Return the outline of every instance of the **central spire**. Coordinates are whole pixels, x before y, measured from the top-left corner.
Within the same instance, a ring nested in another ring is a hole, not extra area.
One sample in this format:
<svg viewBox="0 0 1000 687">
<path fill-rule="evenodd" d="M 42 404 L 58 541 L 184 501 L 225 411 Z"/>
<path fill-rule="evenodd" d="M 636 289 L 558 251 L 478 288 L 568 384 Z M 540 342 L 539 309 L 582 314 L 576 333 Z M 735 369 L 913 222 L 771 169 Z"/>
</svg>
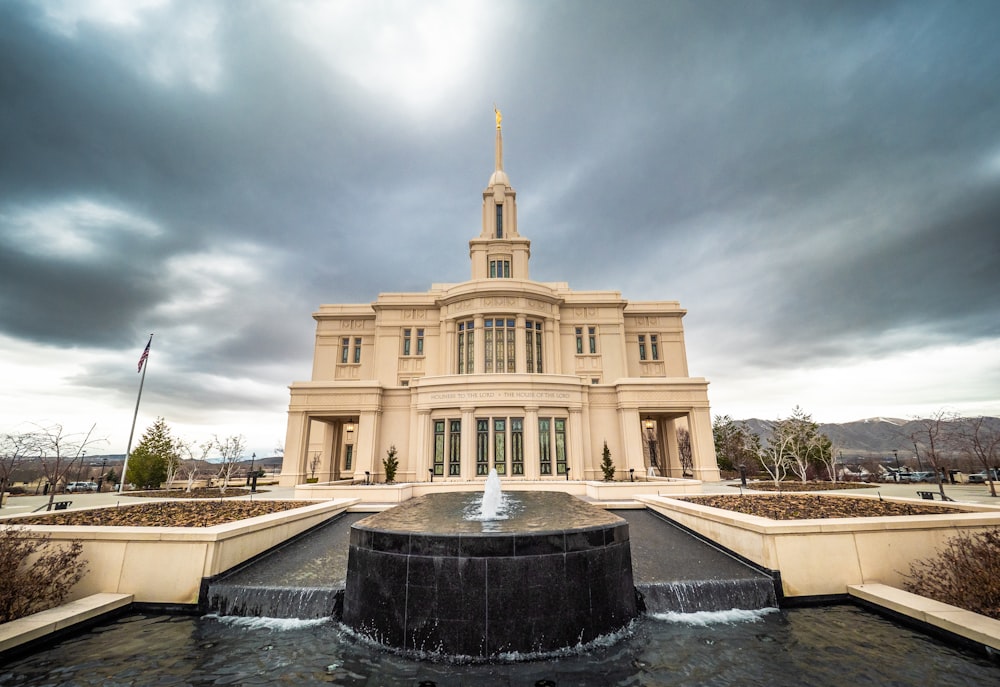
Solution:
<svg viewBox="0 0 1000 687">
<path fill-rule="evenodd" d="M 472 261 L 472 279 L 505 278 L 528 279 L 528 262 L 530 255 L 530 241 L 520 236 L 517 227 L 516 194 L 503 167 L 502 114 L 494 103 L 494 111 L 496 123 L 495 168 L 483 193 L 483 206 L 482 229 L 479 237 L 470 241 L 470 257 Z"/>
</svg>

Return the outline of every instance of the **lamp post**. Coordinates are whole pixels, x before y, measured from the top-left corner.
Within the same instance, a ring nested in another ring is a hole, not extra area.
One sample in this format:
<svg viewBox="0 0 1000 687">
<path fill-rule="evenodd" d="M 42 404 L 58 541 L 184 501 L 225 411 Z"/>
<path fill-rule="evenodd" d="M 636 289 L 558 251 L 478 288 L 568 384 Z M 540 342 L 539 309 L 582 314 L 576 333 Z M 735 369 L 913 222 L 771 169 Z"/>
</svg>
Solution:
<svg viewBox="0 0 1000 687">
<path fill-rule="evenodd" d="M 97 484 L 97 490 L 100 494 L 102 487 L 103 481 L 105 477 L 105 468 L 107 460 L 107 457 L 102 457 L 101 471 L 98 477 Z"/>
<path fill-rule="evenodd" d="M 922 467 L 921 462 L 919 458 L 919 454 L 917 449 L 917 445 L 915 441 L 913 441 L 914 451 L 915 457 L 917 461 L 918 467 L 918 471 L 922 471 Z"/>
<path fill-rule="evenodd" d="M 568 466 L 567 465 L 565 469 L 566 481 L 570 481 L 569 480 L 570 467 Z"/>
<path fill-rule="evenodd" d="M 434 472 L 433 468 L 428 468 L 428 470 L 430 478 L 430 482 L 433 483 Z"/>
<path fill-rule="evenodd" d="M 251 493 L 256 493 L 257 478 L 258 478 L 257 474 L 255 470 L 255 453 L 252 453 L 251 466 L 250 472 L 251 488 Z"/>
</svg>

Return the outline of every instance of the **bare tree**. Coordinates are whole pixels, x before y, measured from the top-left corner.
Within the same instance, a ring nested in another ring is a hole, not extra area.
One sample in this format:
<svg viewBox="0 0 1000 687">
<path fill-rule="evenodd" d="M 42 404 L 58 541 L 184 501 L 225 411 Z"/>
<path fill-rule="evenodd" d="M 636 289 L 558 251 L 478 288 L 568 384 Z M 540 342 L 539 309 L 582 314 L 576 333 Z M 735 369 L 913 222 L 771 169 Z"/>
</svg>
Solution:
<svg viewBox="0 0 1000 687">
<path fill-rule="evenodd" d="M 932 414 L 929 418 L 915 419 L 917 427 L 912 433 L 910 438 L 914 443 L 916 452 L 917 444 L 923 444 L 923 452 L 926 459 L 931 463 L 942 500 L 947 499 L 944 489 L 942 477 L 942 456 L 941 452 L 947 439 L 947 431 L 949 423 L 955 419 L 953 414 L 942 409 Z"/>
<path fill-rule="evenodd" d="M 789 417 L 779 421 L 775 424 L 774 433 L 782 437 L 787 436 L 786 449 L 787 466 L 803 483 L 807 482 L 809 466 L 817 462 L 823 462 L 824 457 L 830 450 L 831 442 L 826 436 L 818 432 L 818 424 L 812 420 L 812 416 L 797 405 Z"/>
<path fill-rule="evenodd" d="M 767 446 L 759 449 L 760 462 L 773 480 L 776 488 L 787 474 L 789 461 L 788 456 L 789 448 L 792 441 L 792 435 L 775 431 L 768 440 Z"/>
<path fill-rule="evenodd" d="M 213 441 L 213 447 L 220 452 L 221 461 L 218 476 L 222 481 L 219 492 L 224 493 L 241 459 L 246 447 L 246 438 L 240 434 L 221 439 L 216 435 Z"/>
<path fill-rule="evenodd" d="M 693 474 L 693 459 L 690 433 L 686 427 L 681 427 L 677 429 L 677 443 L 679 456 L 682 469 L 682 475 L 687 476 Z"/>
<path fill-rule="evenodd" d="M 17 469 L 29 456 L 37 453 L 37 438 L 33 432 L 21 432 L 19 433 L 7 433 L 0 436 L 0 508 L 3 504 L 3 494 L 11 483 L 11 476 Z"/>
<path fill-rule="evenodd" d="M 818 459 L 825 467 L 831 482 L 836 483 L 838 479 L 836 467 L 840 450 L 839 446 L 830 441 L 828 448 L 824 451 L 821 451 Z"/>
<path fill-rule="evenodd" d="M 989 484 L 992 497 L 997 497 L 997 492 L 992 470 L 997 468 L 1000 463 L 1000 429 L 994 424 L 990 424 L 985 417 L 968 417 L 959 419 L 958 427 L 953 437 L 958 448 L 983 466 Z"/>
<path fill-rule="evenodd" d="M 38 430 L 35 434 L 37 441 L 36 445 L 45 478 L 51 486 L 47 510 L 51 510 L 57 486 L 61 480 L 66 480 L 73 467 L 78 464 L 82 465 L 88 447 L 105 442 L 104 439 L 92 438 L 94 426 L 84 435 L 78 434 L 66 434 L 62 425 L 56 424 Z"/>
<path fill-rule="evenodd" d="M 193 441 L 188 441 L 177 439 L 177 445 L 178 453 L 183 456 L 179 462 L 177 470 L 178 475 L 186 481 L 185 491 L 190 494 L 199 472 L 200 462 L 205 462 L 214 445 L 213 441 L 205 442 L 196 448 Z M 196 459 L 196 450 L 200 453 Z"/>
</svg>

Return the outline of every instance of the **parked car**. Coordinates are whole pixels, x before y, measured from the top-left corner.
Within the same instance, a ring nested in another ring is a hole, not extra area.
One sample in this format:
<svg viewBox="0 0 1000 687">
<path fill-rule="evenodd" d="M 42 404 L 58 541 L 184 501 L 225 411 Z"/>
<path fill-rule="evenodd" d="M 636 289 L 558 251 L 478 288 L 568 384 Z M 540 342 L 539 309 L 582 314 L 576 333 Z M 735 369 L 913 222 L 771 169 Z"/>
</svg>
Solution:
<svg viewBox="0 0 1000 687">
<path fill-rule="evenodd" d="M 909 476 L 909 480 L 914 483 L 923 482 L 932 482 L 936 483 L 938 480 L 934 471 L 918 471 L 916 472 L 911 472 Z"/>
<path fill-rule="evenodd" d="M 994 469 L 991 469 L 988 476 L 986 471 L 982 471 L 968 475 L 968 483 L 984 483 L 990 479 L 996 481 L 1000 481 L 998 477 L 998 471 Z"/>
<path fill-rule="evenodd" d="M 78 492 L 98 492 L 98 485 L 94 482 L 72 482 L 67 484 L 66 491 L 71 493 Z"/>
</svg>

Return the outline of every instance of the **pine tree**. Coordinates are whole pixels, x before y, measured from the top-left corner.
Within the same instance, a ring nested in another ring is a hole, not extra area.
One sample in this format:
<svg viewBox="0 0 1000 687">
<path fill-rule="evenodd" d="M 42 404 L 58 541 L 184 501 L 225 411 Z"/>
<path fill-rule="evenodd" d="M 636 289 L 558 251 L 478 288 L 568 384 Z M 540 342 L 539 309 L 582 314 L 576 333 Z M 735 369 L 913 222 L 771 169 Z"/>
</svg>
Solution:
<svg viewBox="0 0 1000 687">
<path fill-rule="evenodd" d="M 147 429 L 139 443 L 129 456 L 126 479 L 127 483 L 135 484 L 137 488 L 156 489 L 166 480 L 170 463 L 178 463 L 180 459 L 177 443 L 172 436 L 164 419 L 160 417 Z"/>
<path fill-rule="evenodd" d="M 605 440 L 603 447 L 601 467 L 605 481 L 613 481 L 616 469 L 614 464 L 611 459 L 611 453 Z"/>
</svg>

